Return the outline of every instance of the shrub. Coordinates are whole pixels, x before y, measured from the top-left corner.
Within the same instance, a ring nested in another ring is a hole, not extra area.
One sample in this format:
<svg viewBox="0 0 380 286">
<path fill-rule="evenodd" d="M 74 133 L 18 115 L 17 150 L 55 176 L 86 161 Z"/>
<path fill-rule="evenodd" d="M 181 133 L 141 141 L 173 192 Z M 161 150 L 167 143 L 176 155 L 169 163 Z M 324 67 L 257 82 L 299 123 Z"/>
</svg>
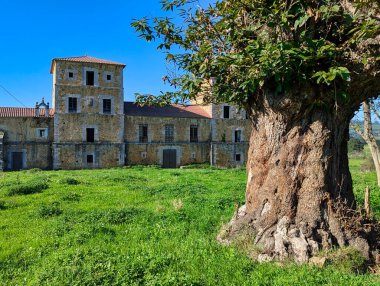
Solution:
<svg viewBox="0 0 380 286">
<path fill-rule="evenodd" d="M 63 213 L 62 209 L 59 206 L 61 205 L 57 202 L 53 202 L 52 204 L 48 205 L 43 205 L 40 207 L 38 212 L 40 217 L 45 218 L 55 216 L 57 216 Z"/>
<path fill-rule="evenodd" d="M 62 179 L 58 182 L 62 184 L 73 185 L 79 185 L 80 183 L 77 179 L 69 177 Z"/>
<path fill-rule="evenodd" d="M 77 201 L 75 202 L 79 201 L 81 196 L 78 194 L 74 193 L 70 193 L 66 195 L 62 198 L 65 201 Z"/>
<path fill-rule="evenodd" d="M 31 169 L 30 169 L 26 172 L 31 173 L 37 173 L 43 171 L 39 168 L 33 168 Z"/>
<path fill-rule="evenodd" d="M 351 138 L 348 142 L 348 151 L 349 153 L 356 152 L 362 152 L 364 148 L 365 142 L 363 139 L 357 138 Z"/>
<path fill-rule="evenodd" d="M 21 183 L 11 186 L 8 187 L 8 194 L 9 196 L 20 195 L 25 195 L 39 193 L 48 188 L 48 184 L 45 182 L 36 181 L 33 181 L 29 182 Z"/>
<path fill-rule="evenodd" d="M 0 199 L 0 210 L 3 210 L 7 208 L 6 202 L 5 201 L 1 201 Z"/>
</svg>

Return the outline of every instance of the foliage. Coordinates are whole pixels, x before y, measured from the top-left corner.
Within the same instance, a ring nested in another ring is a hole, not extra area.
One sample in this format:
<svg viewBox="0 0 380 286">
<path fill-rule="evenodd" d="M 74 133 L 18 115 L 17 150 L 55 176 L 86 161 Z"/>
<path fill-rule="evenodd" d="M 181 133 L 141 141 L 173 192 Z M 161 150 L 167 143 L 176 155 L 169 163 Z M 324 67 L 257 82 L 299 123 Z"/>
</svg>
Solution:
<svg viewBox="0 0 380 286">
<path fill-rule="evenodd" d="M 41 181 L 37 180 L 32 180 L 22 183 L 17 182 L 16 184 L 7 187 L 7 193 L 9 196 L 22 195 L 27 195 L 32 194 L 39 193 L 48 188 L 48 184 L 42 180 Z"/>
<path fill-rule="evenodd" d="M 364 148 L 365 143 L 363 139 L 357 138 L 350 138 L 350 140 L 348 142 L 348 151 L 349 153 L 356 152 L 361 152 L 365 149 Z"/>
<path fill-rule="evenodd" d="M 344 102 L 348 100 L 347 87 L 352 79 L 351 74 L 353 64 L 362 68 L 375 64 L 379 58 L 377 53 L 369 49 L 359 52 L 360 56 L 354 57 L 348 56 L 365 41 L 378 35 L 380 31 L 380 26 L 376 17 L 379 13 L 377 1 L 353 1 L 349 3 L 359 10 L 352 14 L 342 1 L 336 0 L 313 1 L 307 0 L 254 0 L 225 0 L 217 1 L 206 8 L 195 5 L 195 0 L 162 0 L 162 9 L 179 17 L 182 21 L 167 17 L 159 17 L 136 19 L 132 24 L 139 36 L 148 41 L 156 41 L 159 49 L 165 51 L 167 61 L 175 65 L 175 71 L 162 79 L 175 87 L 177 91 L 164 93 L 157 97 L 149 95 L 139 95 L 137 99 L 140 103 L 159 104 L 169 103 L 174 99 L 178 101 L 194 98 L 202 91 L 206 101 L 231 102 L 244 106 L 254 106 L 255 102 L 267 89 L 280 95 L 287 91 L 307 85 L 317 87 L 322 97 L 311 95 L 305 99 L 304 94 L 299 94 L 299 99 L 312 105 L 326 104 L 330 107 L 335 101 Z"/>
<path fill-rule="evenodd" d="M 1 210 L 0 230 L 0 284 L 9 285 L 300 285 L 376 285 L 380 283 L 379 277 L 367 274 L 358 275 L 347 259 L 355 258 L 354 267 L 359 261 L 356 256 L 344 255 L 323 269 L 292 264 L 280 266 L 274 263 L 258 264 L 250 260 L 239 248 L 219 246 L 215 238 L 221 226 L 231 218 L 237 204 L 244 202 L 246 172 L 242 169 L 221 170 L 211 168 L 170 170 L 139 167 L 104 170 L 21 172 L 3 173 L 1 178 L 0 199 L 7 206 L 15 206 Z M 371 186 L 374 215 L 380 217 L 380 191 L 376 184 L 374 173 L 359 173 L 360 160 L 355 160 L 351 162 L 355 191 L 362 205 L 365 185 Z M 6 186 L 41 180 L 49 182 L 49 188 L 42 193 L 32 196 L 7 196 Z M 81 185 L 69 185 L 63 182 L 67 178 L 81 178 Z M 241 241 L 247 245 L 246 251 L 250 252 L 249 241 Z"/>
</svg>

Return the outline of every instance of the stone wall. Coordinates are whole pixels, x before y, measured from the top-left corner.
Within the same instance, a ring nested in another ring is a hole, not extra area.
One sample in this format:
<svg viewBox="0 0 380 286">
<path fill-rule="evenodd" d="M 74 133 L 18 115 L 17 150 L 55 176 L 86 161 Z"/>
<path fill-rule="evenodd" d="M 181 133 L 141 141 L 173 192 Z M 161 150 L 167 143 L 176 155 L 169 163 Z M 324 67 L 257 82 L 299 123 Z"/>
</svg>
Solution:
<svg viewBox="0 0 380 286">
<path fill-rule="evenodd" d="M 4 163 L 3 150 L 3 146 L 4 132 L 2 131 L 0 131 L 0 172 L 4 170 Z"/>
<path fill-rule="evenodd" d="M 53 151 L 54 169 L 106 168 L 110 167 L 123 166 L 125 156 L 124 147 L 124 111 L 123 88 L 123 67 L 116 65 L 89 63 L 83 63 L 63 61 L 56 61 L 53 70 L 53 108 L 55 109 Z M 76 97 L 78 104 L 76 112 L 69 112 L 69 106 L 68 101 L 69 97 Z M 87 142 L 86 133 L 86 128 L 93 128 L 95 132 L 95 142 Z M 87 85 L 85 77 L 86 71 L 94 71 L 94 85 Z M 103 113 L 103 99 L 111 99 L 111 112 L 107 114 Z M 92 160 L 87 160 L 87 156 L 92 156 Z M 106 80 L 108 75 L 111 80 Z"/>
<path fill-rule="evenodd" d="M 3 130 L 6 135 L 3 140 L 3 154 L 0 158 L 3 158 L 3 169 L 8 170 L 12 169 L 12 152 L 23 152 L 23 168 L 28 169 L 33 168 L 50 169 L 52 168 L 52 155 L 51 144 L 53 137 L 53 119 L 44 117 L 31 117 L 15 118 L 17 117 L 8 118 L 0 117 L 0 130 Z M 46 136 L 41 137 L 40 130 L 45 130 Z"/>
</svg>

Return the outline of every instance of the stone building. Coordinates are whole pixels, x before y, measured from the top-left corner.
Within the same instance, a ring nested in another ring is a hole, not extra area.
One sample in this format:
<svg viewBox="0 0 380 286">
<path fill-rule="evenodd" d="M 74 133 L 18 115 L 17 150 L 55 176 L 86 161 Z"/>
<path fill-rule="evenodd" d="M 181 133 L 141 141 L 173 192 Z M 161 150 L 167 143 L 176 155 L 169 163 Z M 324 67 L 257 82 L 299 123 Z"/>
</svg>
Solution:
<svg viewBox="0 0 380 286">
<path fill-rule="evenodd" d="M 229 167 L 244 165 L 246 158 L 251 125 L 244 112 L 231 105 L 202 104 L 204 102 L 192 102 L 189 106 L 175 105 L 163 107 L 140 107 L 131 102 L 124 102 L 123 81 L 123 64 L 86 56 L 81 57 L 57 58 L 52 60 L 51 73 L 53 77 L 52 109 L 44 99 L 33 108 L 0 108 L 0 170 L 16 170 L 33 168 L 50 169 L 67 169 L 104 168 L 140 164 L 156 164 L 166 167 L 176 167 L 188 164 L 208 162 L 213 165 Z"/>
</svg>

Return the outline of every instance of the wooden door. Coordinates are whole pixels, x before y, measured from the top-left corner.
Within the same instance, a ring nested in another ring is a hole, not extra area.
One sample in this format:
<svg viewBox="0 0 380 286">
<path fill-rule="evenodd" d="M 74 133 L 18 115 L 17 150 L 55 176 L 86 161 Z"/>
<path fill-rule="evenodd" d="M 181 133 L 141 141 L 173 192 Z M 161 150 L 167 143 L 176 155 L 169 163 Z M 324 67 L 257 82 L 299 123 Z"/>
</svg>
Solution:
<svg viewBox="0 0 380 286">
<path fill-rule="evenodd" d="M 23 152 L 12 152 L 12 170 L 17 171 L 23 169 Z"/>
<path fill-rule="evenodd" d="M 177 167 L 176 160 L 176 150 L 174 149 L 167 149 L 163 150 L 163 162 L 162 167 L 165 168 L 175 168 Z"/>
</svg>

